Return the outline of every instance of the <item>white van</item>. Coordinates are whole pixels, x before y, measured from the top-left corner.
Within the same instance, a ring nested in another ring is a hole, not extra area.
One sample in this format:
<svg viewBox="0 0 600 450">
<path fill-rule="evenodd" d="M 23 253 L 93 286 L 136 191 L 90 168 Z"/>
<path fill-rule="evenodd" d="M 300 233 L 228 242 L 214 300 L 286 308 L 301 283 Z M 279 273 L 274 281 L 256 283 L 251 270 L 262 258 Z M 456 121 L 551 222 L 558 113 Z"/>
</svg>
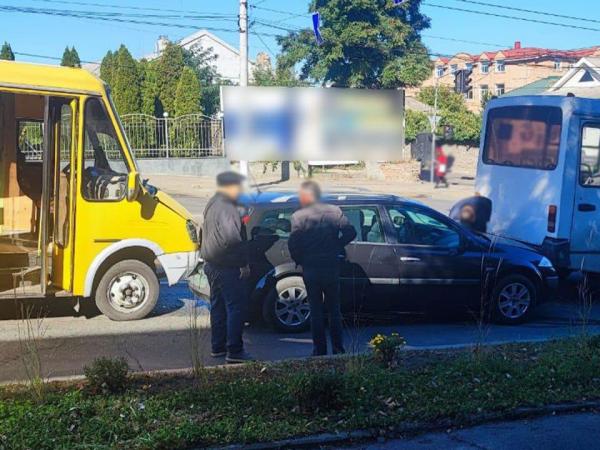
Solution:
<svg viewBox="0 0 600 450">
<path fill-rule="evenodd" d="M 588 272 L 600 272 L 600 100 L 553 96 L 524 96 L 495 99 L 490 102 L 485 113 L 475 191 L 493 200 L 493 211 L 488 231 L 493 234 L 514 239 L 539 247 L 552 261 L 556 267 L 563 270 L 582 270 Z"/>
</svg>

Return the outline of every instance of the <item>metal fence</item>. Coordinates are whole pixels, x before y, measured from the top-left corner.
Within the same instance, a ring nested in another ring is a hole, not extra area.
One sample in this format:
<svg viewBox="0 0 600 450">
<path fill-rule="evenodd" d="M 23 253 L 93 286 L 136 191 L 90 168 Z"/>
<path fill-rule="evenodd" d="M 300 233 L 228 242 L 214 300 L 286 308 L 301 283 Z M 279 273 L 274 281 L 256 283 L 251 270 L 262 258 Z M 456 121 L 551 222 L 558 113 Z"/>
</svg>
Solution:
<svg viewBox="0 0 600 450">
<path fill-rule="evenodd" d="M 197 113 L 173 118 L 156 118 L 152 116 L 141 114 L 122 115 L 121 120 L 133 151 L 136 158 L 196 158 L 224 156 L 223 143 L 223 128 L 221 120 L 210 118 Z"/>
<path fill-rule="evenodd" d="M 158 118 L 141 114 L 123 115 L 122 122 L 133 152 L 136 158 L 190 158 L 219 157 L 224 156 L 223 133 L 222 121 L 197 114 L 187 115 L 174 118 Z M 31 120 L 21 120 L 18 124 L 18 136 L 19 150 L 29 162 L 42 161 L 43 147 L 43 122 Z M 99 134 L 99 138 L 109 160 L 122 160 L 122 154 L 116 142 L 110 136 Z M 61 157 L 64 161 L 69 159 L 70 137 L 70 128 L 67 122 L 63 122 L 63 130 L 61 134 Z M 86 135 L 85 146 L 85 159 L 93 159 L 92 145 Z"/>
</svg>

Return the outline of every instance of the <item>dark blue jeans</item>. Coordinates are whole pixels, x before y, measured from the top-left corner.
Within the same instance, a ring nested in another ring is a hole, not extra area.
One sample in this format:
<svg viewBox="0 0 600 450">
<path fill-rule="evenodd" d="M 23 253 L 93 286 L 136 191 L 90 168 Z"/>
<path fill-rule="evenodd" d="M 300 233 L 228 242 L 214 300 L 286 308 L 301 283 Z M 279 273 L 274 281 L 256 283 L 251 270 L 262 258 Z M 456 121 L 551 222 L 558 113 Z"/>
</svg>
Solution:
<svg viewBox="0 0 600 450">
<path fill-rule="evenodd" d="M 340 308 L 340 292 L 339 281 L 340 273 L 338 267 L 310 267 L 303 266 L 303 279 L 306 287 L 311 310 L 311 329 L 314 347 L 313 354 L 315 356 L 327 355 L 327 342 L 325 328 L 325 308 L 328 314 L 330 335 L 333 353 L 336 354 L 344 353 L 342 324 L 342 320 Z"/>
<path fill-rule="evenodd" d="M 247 297 L 246 281 L 240 278 L 240 269 L 219 267 L 207 263 L 203 267 L 209 282 L 211 292 L 210 296 L 211 308 L 210 314 L 212 345 L 212 351 L 216 353 L 225 351 L 232 356 L 243 352 L 243 332 L 245 312 Z"/>
</svg>

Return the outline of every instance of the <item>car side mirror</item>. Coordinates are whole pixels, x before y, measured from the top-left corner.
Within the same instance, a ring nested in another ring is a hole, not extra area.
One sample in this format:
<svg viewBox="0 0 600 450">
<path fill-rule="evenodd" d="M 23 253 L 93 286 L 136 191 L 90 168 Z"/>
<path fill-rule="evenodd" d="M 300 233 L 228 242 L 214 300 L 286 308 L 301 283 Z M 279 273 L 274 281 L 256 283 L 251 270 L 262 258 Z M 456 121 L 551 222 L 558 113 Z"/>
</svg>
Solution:
<svg viewBox="0 0 600 450">
<path fill-rule="evenodd" d="M 132 202 L 138 198 L 141 186 L 139 175 L 137 172 L 130 172 L 127 177 L 127 196 L 126 194 L 127 201 Z"/>
</svg>

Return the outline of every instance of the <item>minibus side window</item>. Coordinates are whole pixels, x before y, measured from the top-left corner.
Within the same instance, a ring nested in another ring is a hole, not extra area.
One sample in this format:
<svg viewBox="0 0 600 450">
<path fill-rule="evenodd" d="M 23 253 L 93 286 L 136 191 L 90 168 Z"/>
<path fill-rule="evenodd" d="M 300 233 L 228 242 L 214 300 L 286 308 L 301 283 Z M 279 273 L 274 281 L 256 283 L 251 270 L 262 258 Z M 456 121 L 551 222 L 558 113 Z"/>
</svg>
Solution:
<svg viewBox="0 0 600 450">
<path fill-rule="evenodd" d="M 86 200 L 97 201 L 119 201 L 124 199 L 126 193 L 128 166 L 112 122 L 100 100 L 96 98 L 91 98 L 85 104 L 85 136 L 82 184 L 82 195 Z"/>
<path fill-rule="evenodd" d="M 584 186 L 593 187 L 600 187 L 600 123 L 593 125 L 587 125 L 583 127 L 582 136 L 580 166 L 580 184 Z"/>
</svg>

